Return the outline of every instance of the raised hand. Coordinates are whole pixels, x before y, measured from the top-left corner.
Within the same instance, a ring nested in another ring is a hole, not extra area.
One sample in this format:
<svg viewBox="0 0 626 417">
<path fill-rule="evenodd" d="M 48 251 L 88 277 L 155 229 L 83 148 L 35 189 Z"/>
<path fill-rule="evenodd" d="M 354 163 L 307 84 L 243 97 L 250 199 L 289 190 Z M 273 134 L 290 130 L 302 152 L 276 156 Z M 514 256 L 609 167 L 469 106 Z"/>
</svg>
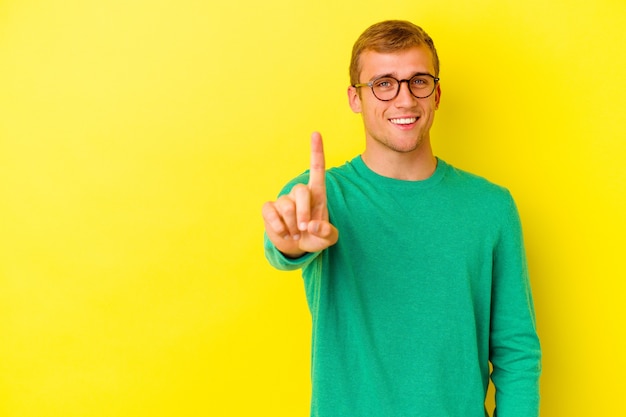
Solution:
<svg viewBox="0 0 626 417">
<path fill-rule="evenodd" d="M 262 211 L 267 235 L 277 249 L 287 256 L 296 258 L 308 252 L 317 252 L 335 244 L 338 239 L 338 231 L 329 221 L 325 180 L 325 162 L 322 138 L 320 134 L 316 132 L 311 135 L 311 159 L 310 174 L 308 184 L 296 184 L 288 194 L 279 197 L 276 201 L 264 203 Z"/>
</svg>

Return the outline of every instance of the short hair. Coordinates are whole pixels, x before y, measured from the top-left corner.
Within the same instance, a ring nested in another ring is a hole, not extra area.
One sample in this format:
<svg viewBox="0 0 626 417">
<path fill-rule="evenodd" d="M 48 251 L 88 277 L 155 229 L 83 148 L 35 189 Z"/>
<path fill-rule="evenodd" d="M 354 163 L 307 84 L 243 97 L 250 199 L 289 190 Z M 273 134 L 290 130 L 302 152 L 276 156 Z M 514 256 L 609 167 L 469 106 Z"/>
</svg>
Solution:
<svg viewBox="0 0 626 417">
<path fill-rule="evenodd" d="M 375 24 L 366 29 L 357 40 L 353 46 L 350 67 L 350 82 L 352 85 L 360 83 L 359 78 L 361 71 L 360 57 L 363 52 L 372 51 L 379 53 L 388 53 L 401 51 L 415 47 L 425 45 L 429 48 L 432 54 L 436 78 L 439 74 L 439 58 L 432 38 L 420 27 L 410 22 L 401 20 L 387 20 Z"/>
</svg>

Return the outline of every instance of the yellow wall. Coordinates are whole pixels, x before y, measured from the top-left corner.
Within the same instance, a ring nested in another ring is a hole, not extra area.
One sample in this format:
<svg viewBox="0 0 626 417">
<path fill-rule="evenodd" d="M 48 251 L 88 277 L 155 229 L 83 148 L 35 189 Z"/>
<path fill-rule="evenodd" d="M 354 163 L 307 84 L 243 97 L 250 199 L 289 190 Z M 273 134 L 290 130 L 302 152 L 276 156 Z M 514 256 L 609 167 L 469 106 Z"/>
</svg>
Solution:
<svg viewBox="0 0 626 417">
<path fill-rule="evenodd" d="M 509 187 L 517 198 L 524 224 L 544 357 L 542 415 L 571 417 L 625 414 L 626 171 L 624 54 L 626 13 L 623 0 L 339 1 L 242 1 L 157 0 L 65 1 L 3 0 L 0 11 L 0 417 L 87 416 L 305 416 L 308 410 L 309 322 L 299 274 L 272 271 L 263 258 L 260 208 L 286 181 L 307 167 L 309 133 L 320 129 L 326 140 L 328 165 L 338 165 L 363 150 L 360 116 L 350 113 L 345 96 L 348 58 L 353 41 L 368 24 L 387 18 L 406 18 L 424 26 L 436 40 L 442 62 L 442 103 L 432 135 L 438 156 Z"/>
</svg>

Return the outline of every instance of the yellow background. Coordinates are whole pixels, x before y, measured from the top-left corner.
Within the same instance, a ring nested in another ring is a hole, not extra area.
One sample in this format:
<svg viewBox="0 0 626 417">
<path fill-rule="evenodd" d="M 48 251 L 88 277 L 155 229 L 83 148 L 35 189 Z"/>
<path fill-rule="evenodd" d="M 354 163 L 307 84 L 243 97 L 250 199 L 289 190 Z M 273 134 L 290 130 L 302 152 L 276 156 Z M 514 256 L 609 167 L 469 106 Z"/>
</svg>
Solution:
<svg viewBox="0 0 626 417">
<path fill-rule="evenodd" d="M 287 180 L 307 168 L 309 133 L 319 129 L 326 139 L 327 165 L 339 165 L 363 150 L 361 119 L 349 110 L 346 97 L 348 59 L 352 43 L 365 27 L 384 18 L 404 18 L 422 25 L 435 39 L 442 62 L 442 103 L 432 132 L 436 154 L 449 162 L 511 188 L 523 219 L 544 358 L 542 416 L 625 415 L 626 331 L 625 319 L 626 239 L 625 50 L 626 7 L 623 0 L 336 1 L 242 1 L 159 0 L 63 1 L 3 0 L 0 11 L 0 417 L 93 416 L 306 416 L 309 396 L 309 320 L 299 274 L 274 272 L 263 259 L 260 208 Z"/>
</svg>

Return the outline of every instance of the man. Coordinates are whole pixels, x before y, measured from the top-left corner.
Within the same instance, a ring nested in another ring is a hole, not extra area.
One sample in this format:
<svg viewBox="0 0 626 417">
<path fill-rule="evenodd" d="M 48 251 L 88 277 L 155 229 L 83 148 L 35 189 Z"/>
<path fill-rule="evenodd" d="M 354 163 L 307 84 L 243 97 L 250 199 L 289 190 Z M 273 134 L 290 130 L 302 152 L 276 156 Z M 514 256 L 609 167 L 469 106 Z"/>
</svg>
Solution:
<svg viewBox="0 0 626 417">
<path fill-rule="evenodd" d="M 348 98 L 351 109 L 362 115 L 365 131 L 365 151 L 345 165 L 325 171 L 322 137 L 316 132 L 312 135 L 310 171 L 291 181 L 276 200 L 263 205 L 266 256 L 272 265 L 284 271 L 302 268 L 308 304 L 312 315 L 312 417 L 486 417 L 484 404 L 489 378 L 489 362 L 494 367 L 491 377 L 496 388 L 496 416 L 501 417 L 538 417 L 540 353 L 518 213 L 508 190 L 455 168 L 433 155 L 429 134 L 441 97 L 438 57 L 433 42 L 422 29 L 406 21 L 385 21 L 369 27 L 353 45 Z"/>
</svg>

